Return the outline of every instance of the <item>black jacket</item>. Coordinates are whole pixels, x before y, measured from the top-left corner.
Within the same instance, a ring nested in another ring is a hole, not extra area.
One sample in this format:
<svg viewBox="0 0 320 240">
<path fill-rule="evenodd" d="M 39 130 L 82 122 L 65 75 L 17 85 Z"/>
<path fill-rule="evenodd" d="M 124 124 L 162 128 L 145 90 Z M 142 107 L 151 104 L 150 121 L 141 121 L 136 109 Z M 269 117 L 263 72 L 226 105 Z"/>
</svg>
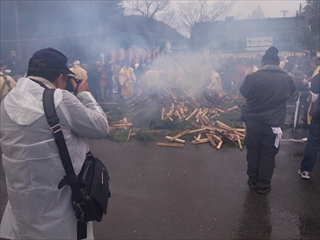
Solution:
<svg viewBox="0 0 320 240">
<path fill-rule="evenodd" d="M 286 117 L 286 100 L 295 92 L 296 88 L 292 78 L 277 66 L 273 65 L 266 65 L 260 70 L 254 73 L 247 75 L 240 89 L 241 94 L 246 98 L 246 103 L 243 105 L 242 112 L 243 119 L 255 121 L 272 127 L 279 127 L 283 125 Z"/>
</svg>

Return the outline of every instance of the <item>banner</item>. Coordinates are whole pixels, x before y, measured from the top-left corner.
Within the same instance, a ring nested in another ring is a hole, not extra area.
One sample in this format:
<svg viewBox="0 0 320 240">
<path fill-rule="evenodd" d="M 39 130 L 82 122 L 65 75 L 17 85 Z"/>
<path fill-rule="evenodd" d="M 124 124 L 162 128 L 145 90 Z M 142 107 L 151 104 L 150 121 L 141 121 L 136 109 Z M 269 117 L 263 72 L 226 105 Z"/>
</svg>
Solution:
<svg viewBox="0 0 320 240">
<path fill-rule="evenodd" d="M 110 50 L 111 59 L 116 63 L 117 62 L 116 59 L 117 61 L 116 54 L 116 49 L 111 49 L 113 50 Z"/>
<path fill-rule="evenodd" d="M 131 48 L 128 49 L 128 55 L 130 63 L 131 62 L 133 58 L 134 52 L 133 54 L 133 49 Z"/>
<path fill-rule="evenodd" d="M 139 51 L 137 50 L 134 51 L 135 58 L 135 62 L 139 64 L 140 64 L 140 58 Z"/>
<path fill-rule="evenodd" d="M 121 61 L 125 59 L 125 53 L 124 48 L 120 48 L 119 53 L 119 60 Z"/>
</svg>

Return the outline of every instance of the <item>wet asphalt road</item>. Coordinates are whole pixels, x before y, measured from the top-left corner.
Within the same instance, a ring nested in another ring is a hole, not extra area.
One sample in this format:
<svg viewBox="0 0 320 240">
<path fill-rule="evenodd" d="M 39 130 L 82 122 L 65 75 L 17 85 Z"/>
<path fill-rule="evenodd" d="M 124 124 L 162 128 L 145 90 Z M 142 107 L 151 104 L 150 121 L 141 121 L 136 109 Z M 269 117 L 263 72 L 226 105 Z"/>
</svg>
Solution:
<svg viewBox="0 0 320 240">
<path fill-rule="evenodd" d="M 106 164 L 111 176 L 111 184 L 112 196 L 109 203 L 108 212 L 101 223 L 94 223 L 95 239 L 274 239 L 320 239 L 320 165 L 318 160 L 310 181 L 302 180 L 297 173 L 302 156 L 298 156 L 303 150 L 305 143 L 282 142 L 279 153 L 276 157 L 276 167 L 272 181 L 272 191 L 266 195 L 261 195 L 248 187 L 246 183 L 246 150 L 241 151 L 233 147 L 223 147 L 219 150 L 214 149 L 208 144 L 192 145 L 188 142 L 184 148 L 156 147 L 156 141 L 150 142 L 140 142 L 133 139 L 126 143 L 117 143 L 109 140 L 89 141 L 93 153 L 102 159 Z M 308 129 L 298 129 L 297 133 L 287 129 L 282 138 L 291 138 L 300 139 L 307 136 Z M 1 217 L 7 200 L 3 173 L 2 169 L 1 174 Z M 164 142 L 164 136 L 158 139 Z"/>
<path fill-rule="evenodd" d="M 112 197 L 110 201 L 108 214 L 101 223 L 94 223 L 96 239 L 320 239 L 320 167 L 318 162 L 310 180 L 302 180 L 297 173 L 301 159 L 299 155 L 303 150 L 305 143 L 282 142 L 280 151 L 276 158 L 276 167 L 272 181 L 272 191 L 266 195 L 261 195 L 247 186 L 246 165 L 246 150 L 242 151 L 232 147 L 224 147 L 220 150 L 213 149 L 209 144 L 197 145 L 186 144 L 185 148 L 175 148 L 157 147 L 155 142 L 149 142 L 145 143 L 131 140 L 127 143 L 118 143 L 105 140 L 90 142 L 92 151 L 101 158 L 105 159 L 111 176 L 111 183 Z M 297 133 L 287 130 L 282 138 L 292 138 L 299 139 L 306 136 L 308 130 L 298 129 Z M 159 139 L 163 141 L 164 137 Z"/>
</svg>

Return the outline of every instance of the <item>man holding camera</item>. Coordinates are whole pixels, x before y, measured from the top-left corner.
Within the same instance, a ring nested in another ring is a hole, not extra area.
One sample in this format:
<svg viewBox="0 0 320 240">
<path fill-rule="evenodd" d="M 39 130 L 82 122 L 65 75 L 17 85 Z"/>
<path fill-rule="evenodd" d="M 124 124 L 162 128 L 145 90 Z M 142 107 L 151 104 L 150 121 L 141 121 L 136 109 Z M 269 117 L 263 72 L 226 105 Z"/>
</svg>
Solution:
<svg viewBox="0 0 320 240">
<path fill-rule="evenodd" d="M 77 175 L 80 171 L 89 148 L 86 139 L 102 139 L 108 135 L 109 129 L 107 117 L 88 90 L 88 85 L 86 79 L 78 84 L 67 75 L 72 73 L 67 66 L 67 58 L 60 52 L 51 48 L 47 48 L 35 52 L 29 61 L 27 77 L 18 79 L 17 85 L 6 97 L 1 105 L 1 121 L 0 130 L 3 167 L 6 175 L 7 190 L 9 199 L 1 223 L 0 237 L 11 239 L 77 239 L 77 220 L 73 210 L 71 199 L 71 190 L 69 184 L 58 190 L 58 185 L 65 175 L 65 171 L 60 158 L 58 149 L 44 113 L 42 97 L 45 88 L 55 89 L 54 102 L 74 169 Z M 88 239 L 93 239 L 92 223 L 88 223 Z M 75 95 L 66 90 L 67 84 L 72 84 Z"/>
</svg>

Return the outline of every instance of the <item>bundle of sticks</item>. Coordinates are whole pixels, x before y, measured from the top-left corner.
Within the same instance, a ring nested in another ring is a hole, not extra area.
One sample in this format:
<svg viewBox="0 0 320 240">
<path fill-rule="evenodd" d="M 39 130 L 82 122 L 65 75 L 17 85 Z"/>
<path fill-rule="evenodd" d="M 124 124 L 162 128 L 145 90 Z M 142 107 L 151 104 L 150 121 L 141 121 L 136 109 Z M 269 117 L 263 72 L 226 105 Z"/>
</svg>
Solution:
<svg viewBox="0 0 320 240">
<path fill-rule="evenodd" d="M 218 120 L 214 122 L 209 122 L 213 125 L 211 126 L 193 124 L 197 126 L 197 129 L 193 130 L 188 129 L 174 136 L 168 136 L 164 137 L 170 142 L 158 142 L 157 144 L 158 146 L 179 147 L 184 147 L 185 140 L 179 138 L 189 134 L 197 134 L 193 136 L 194 140 L 192 140 L 192 144 L 210 143 L 215 149 L 220 149 L 224 143 L 231 144 L 237 146 L 241 151 L 243 148 L 241 140 L 243 140 L 245 136 L 245 128 L 233 128 L 222 122 Z"/>
<path fill-rule="evenodd" d="M 123 118 L 122 120 L 115 122 L 111 122 L 109 123 L 109 127 L 110 131 L 113 131 L 119 129 L 119 128 L 128 129 L 128 127 L 132 127 L 132 123 L 129 123 L 126 118 Z"/>
</svg>

